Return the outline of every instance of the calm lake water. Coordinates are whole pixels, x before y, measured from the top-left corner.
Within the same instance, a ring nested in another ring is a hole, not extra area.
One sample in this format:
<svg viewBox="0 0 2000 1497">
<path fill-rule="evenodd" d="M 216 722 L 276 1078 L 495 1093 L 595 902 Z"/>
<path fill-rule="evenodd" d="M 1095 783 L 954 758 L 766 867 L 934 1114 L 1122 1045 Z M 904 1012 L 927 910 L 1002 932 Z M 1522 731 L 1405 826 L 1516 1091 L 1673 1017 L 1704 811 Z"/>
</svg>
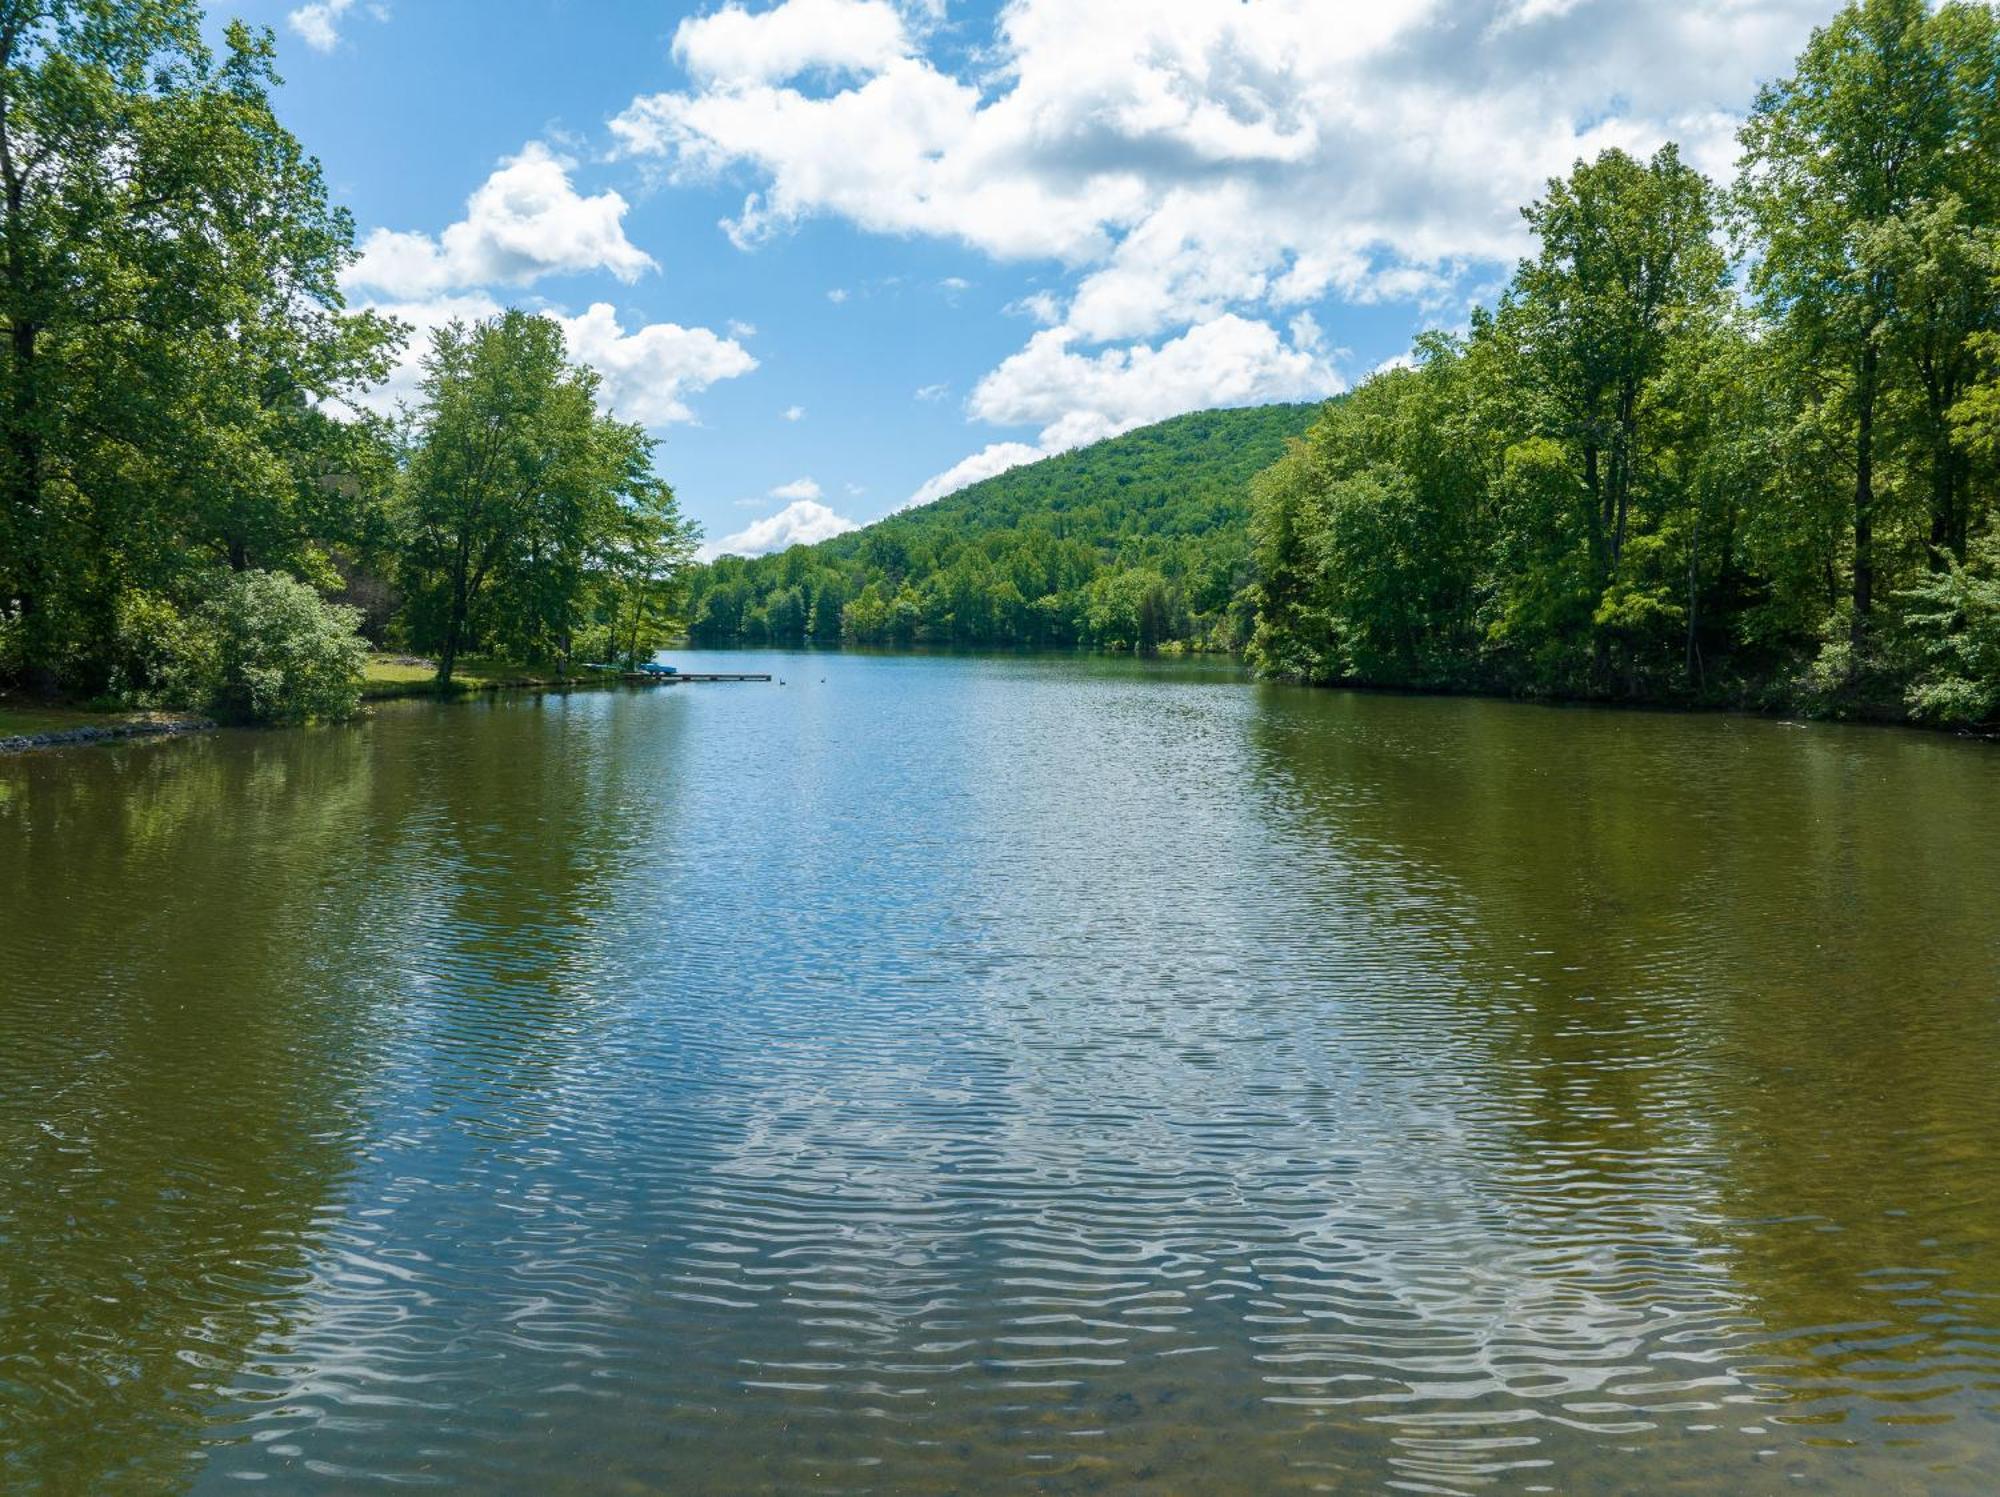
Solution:
<svg viewBox="0 0 2000 1497">
<path fill-rule="evenodd" d="M 363 725 L 0 759 L 0 1488 L 10 1493 L 353 1492 L 430 1483 L 479 1493 L 1418 1492 L 1989 1494 L 2000 1488 L 2000 749 L 1911 733 L 1257 687 L 1227 668 L 1110 661 L 730 654 L 788 683 L 389 706 Z"/>
</svg>

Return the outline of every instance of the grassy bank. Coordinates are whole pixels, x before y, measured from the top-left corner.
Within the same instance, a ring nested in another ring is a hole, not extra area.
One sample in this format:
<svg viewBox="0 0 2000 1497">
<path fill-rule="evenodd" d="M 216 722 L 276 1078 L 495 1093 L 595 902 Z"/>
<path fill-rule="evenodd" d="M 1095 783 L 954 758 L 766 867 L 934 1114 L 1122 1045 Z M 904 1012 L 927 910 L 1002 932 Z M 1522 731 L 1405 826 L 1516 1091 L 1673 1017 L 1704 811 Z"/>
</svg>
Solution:
<svg viewBox="0 0 2000 1497">
<path fill-rule="evenodd" d="M 0 752 L 65 744 L 123 740 L 136 737 L 173 734 L 199 730 L 214 725 L 198 714 L 142 710 L 97 710 L 83 704 L 51 703 L 0 694 Z"/>
<path fill-rule="evenodd" d="M 364 669 L 362 695 L 365 702 L 399 698 L 450 695 L 514 688 L 539 688 L 602 683 L 600 672 L 576 672 L 564 677 L 552 665 L 481 657 L 466 657 L 457 663 L 450 686 L 441 690 L 437 684 L 435 663 L 402 656 L 378 654 L 371 656 Z"/>
<path fill-rule="evenodd" d="M 150 734 L 181 732 L 211 725 L 208 719 L 194 713 L 96 706 L 81 702 L 45 699 L 0 692 L 0 743 L 12 748 L 45 746 L 52 740 L 58 743 L 108 741 Z M 595 672 L 561 676 L 549 665 L 481 657 L 462 660 L 449 687 L 440 692 L 434 663 L 388 654 L 371 655 L 363 671 L 362 698 L 364 702 L 414 697 L 457 696 L 484 691 L 604 684 Z"/>
</svg>

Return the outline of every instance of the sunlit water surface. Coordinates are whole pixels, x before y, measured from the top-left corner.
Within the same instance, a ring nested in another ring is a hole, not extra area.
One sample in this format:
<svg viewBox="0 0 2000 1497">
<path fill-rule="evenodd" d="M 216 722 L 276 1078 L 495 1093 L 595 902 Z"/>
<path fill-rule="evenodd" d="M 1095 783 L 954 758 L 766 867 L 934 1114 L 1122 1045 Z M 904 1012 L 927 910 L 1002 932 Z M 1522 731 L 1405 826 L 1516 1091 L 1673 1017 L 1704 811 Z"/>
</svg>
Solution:
<svg viewBox="0 0 2000 1497">
<path fill-rule="evenodd" d="M 786 683 L 392 706 L 357 725 L 0 760 L 0 1488 L 12 1493 L 349 1492 L 425 1483 L 481 1493 L 1420 1492 L 1988 1494 L 2000 1488 L 2000 750 L 1911 733 L 1257 687 L 1227 668 L 1083 660 L 729 655 Z"/>
</svg>

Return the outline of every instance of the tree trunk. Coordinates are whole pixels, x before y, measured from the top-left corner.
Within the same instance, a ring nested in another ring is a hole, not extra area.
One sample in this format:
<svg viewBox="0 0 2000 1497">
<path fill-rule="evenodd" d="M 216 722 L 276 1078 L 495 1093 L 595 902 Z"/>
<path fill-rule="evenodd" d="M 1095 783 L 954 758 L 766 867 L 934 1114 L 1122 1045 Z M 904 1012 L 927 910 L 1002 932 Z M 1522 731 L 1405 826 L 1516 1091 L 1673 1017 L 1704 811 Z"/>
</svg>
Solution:
<svg viewBox="0 0 2000 1497">
<path fill-rule="evenodd" d="M 1943 572 L 1950 560 L 1964 562 L 1967 538 L 1966 516 L 1961 512 L 1961 492 L 1960 455 L 1945 435 L 1935 440 L 1932 458 L 1931 521 L 1929 539 L 1931 569 Z"/>
<path fill-rule="evenodd" d="M 1871 335 L 1862 352 L 1857 393 L 1857 416 L 1856 478 L 1853 506 L 1853 557 L 1851 643 L 1857 653 L 1852 668 L 1859 668 L 1859 655 L 1870 630 L 1874 581 L 1874 564 L 1872 551 L 1874 494 L 1873 490 L 1874 428 L 1878 350 Z"/>
<path fill-rule="evenodd" d="M 1697 685 L 1699 666 L 1698 640 L 1699 612 L 1698 566 L 1701 524 L 1701 509 L 1697 507 L 1694 515 L 1689 554 L 1687 585 L 1688 594 L 1687 625 L 1685 645 L 1685 670 L 1688 682 L 1692 686 Z"/>
<path fill-rule="evenodd" d="M 1589 541 L 1594 592 L 1593 609 L 1600 602 L 1610 579 L 1606 553 L 1608 520 L 1598 447 L 1593 439 L 1586 443 L 1584 454 L 1585 482 L 1589 497 Z M 1603 628 L 1593 626 L 1592 682 L 1601 688 L 1608 681 L 1610 672 L 1610 640 Z"/>
<path fill-rule="evenodd" d="M 1611 579 L 1615 579 L 1621 562 L 1629 525 L 1629 502 L 1635 453 L 1637 449 L 1636 390 L 1626 389 L 1620 395 L 1618 447 L 1613 456 L 1611 501 L 1614 509 L 1614 519 L 1609 570 Z"/>
<path fill-rule="evenodd" d="M 441 689 L 450 687 L 460 649 L 464 622 L 467 610 L 466 599 L 466 581 L 462 565 L 453 577 L 451 601 L 447 615 L 444 644 L 440 656 L 436 685 Z"/>
<path fill-rule="evenodd" d="M 23 321 L 10 328 L 6 445 L 11 462 L 4 502 L 8 511 L 4 531 L 18 548 L 15 564 L 16 603 L 22 620 L 26 679 L 30 690 L 52 695 L 57 685 L 43 594 L 45 579 L 37 552 L 49 541 L 42 524 L 43 453 L 35 388 L 39 325 Z"/>
</svg>

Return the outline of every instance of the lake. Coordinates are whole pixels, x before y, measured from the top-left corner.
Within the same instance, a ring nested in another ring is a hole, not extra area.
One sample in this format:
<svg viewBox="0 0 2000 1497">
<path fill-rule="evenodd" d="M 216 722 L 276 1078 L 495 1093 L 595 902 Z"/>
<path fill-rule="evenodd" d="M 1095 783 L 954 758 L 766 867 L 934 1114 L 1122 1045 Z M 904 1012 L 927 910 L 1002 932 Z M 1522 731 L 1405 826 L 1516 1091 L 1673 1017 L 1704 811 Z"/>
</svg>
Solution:
<svg viewBox="0 0 2000 1497">
<path fill-rule="evenodd" d="M 776 671 L 786 682 L 389 704 L 364 724 L 0 759 L 0 1488 L 12 1493 L 355 1492 L 432 1484 L 484 1493 L 1990 1493 L 2000 1486 L 2000 749 L 1916 732 L 1265 687 L 1220 664 L 1121 660 L 682 652 L 683 667 Z"/>
</svg>

